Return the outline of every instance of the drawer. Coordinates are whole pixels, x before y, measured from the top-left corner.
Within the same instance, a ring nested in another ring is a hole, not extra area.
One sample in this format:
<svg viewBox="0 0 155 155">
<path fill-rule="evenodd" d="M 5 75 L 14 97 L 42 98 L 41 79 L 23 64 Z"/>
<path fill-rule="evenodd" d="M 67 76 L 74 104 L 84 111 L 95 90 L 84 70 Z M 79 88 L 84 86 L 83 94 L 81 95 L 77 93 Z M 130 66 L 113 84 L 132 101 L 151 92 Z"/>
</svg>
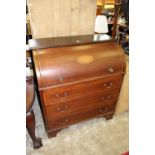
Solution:
<svg viewBox="0 0 155 155">
<path fill-rule="evenodd" d="M 78 100 L 73 100 L 66 102 L 58 103 L 49 105 L 45 107 L 48 119 L 49 120 L 53 117 L 60 117 L 68 115 L 68 114 L 80 111 L 92 110 L 101 106 L 105 106 L 114 105 L 116 102 L 119 92 L 118 90 L 114 90 L 112 91 L 108 91 L 103 94 L 102 93 L 98 94 L 96 94 L 93 96 L 89 96 L 77 99 Z"/>
<path fill-rule="evenodd" d="M 85 97 L 90 95 L 99 94 L 97 93 L 102 93 L 107 90 L 118 89 L 121 87 L 121 83 L 122 83 L 123 76 L 115 76 L 113 77 L 108 77 L 100 79 L 88 81 L 83 82 L 75 84 L 60 86 L 62 87 L 57 87 L 48 89 L 43 91 L 44 99 L 46 105 L 49 105 L 61 102 L 73 100 L 77 99 L 80 97 Z"/>
<path fill-rule="evenodd" d="M 114 113 L 114 106 L 104 107 L 103 106 L 98 108 L 97 108 L 93 110 L 83 112 L 79 113 L 75 113 L 69 116 L 61 117 L 62 118 L 58 118 L 52 117 L 54 118 L 50 121 L 48 121 L 48 130 L 54 129 L 58 129 L 61 128 L 66 127 L 73 124 L 84 121 L 85 120 L 91 119 L 91 118 L 103 116 L 110 115 Z"/>
</svg>

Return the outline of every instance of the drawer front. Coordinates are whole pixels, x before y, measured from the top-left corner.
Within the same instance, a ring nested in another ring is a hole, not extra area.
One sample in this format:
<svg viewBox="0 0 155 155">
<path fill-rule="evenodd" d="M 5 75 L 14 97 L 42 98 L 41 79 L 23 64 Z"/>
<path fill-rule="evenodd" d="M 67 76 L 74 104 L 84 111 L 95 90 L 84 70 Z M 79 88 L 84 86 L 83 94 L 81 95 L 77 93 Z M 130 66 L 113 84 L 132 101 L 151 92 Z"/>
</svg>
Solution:
<svg viewBox="0 0 155 155">
<path fill-rule="evenodd" d="M 97 93 L 102 93 L 107 90 L 117 89 L 120 88 L 122 82 L 123 76 L 116 76 L 114 77 L 108 77 L 100 79 L 89 81 L 82 82 L 77 84 L 66 85 L 59 87 L 53 88 L 46 90 L 44 90 L 44 96 L 45 104 L 48 105 L 54 104 L 56 103 L 68 101 L 77 99 L 80 97 L 85 97 L 90 95 L 99 94 Z"/>
<path fill-rule="evenodd" d="M 69 126 L 70 125 L 90 119 L 96 117 L 110 115 L 114 113 L 114 106 L 104 107 L 103 106 L 98 108 L 97 108 L 93 110 L 83 112 L 79 113 L 75 113 L 69 116 L 58 118 L 52 117 L 54 118 L 50 121 L 48 121 L 48 130 L 53 129 L 57 129 Z"/>
<path fill-rule="evenodd" d="M 119 92 L 118 90 L 113 90 L 115 91 L 110 91 L 106 92 L 103 94 L 96 94 L 93 96 L 89 96 L 85 97 L 75 100 L 71 100 L 71 101 L 53 104 L 45 107 L 48 119 L 49 120 L 54 117 L 60 117 L 68 115 L 71 113 L 80 111 L 82 112 L 88 110 L 92 110 L 101 106 L 105 106 L 114 105 L 116 102 Z"/>
</svg>

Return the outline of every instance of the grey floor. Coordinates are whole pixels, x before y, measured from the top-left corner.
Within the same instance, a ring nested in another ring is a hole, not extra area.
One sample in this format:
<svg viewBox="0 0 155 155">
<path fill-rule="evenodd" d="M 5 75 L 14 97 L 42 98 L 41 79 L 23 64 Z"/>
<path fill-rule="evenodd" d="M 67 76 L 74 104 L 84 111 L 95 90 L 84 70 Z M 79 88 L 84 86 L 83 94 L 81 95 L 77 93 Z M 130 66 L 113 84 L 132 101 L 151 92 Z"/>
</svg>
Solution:
<svg viewBox="0 0 155 155">
<path fill-rule="evenodd" d="M 35 98 L 35 101 L 33 107 L 36 119 L 36 135 L 41 138 L 42 138 L 43 146 L 42 148 L 35 150 L 34 150 L 32 146 L 32 142 L 27 131 L 26 136 L 26 147 L 27 155 L 119 155 L 124 152 L 128 151 L 129 147 L 128 136 L 128 112 L 123 113 L 119 115 L 115 116 L 111 120 L 107 121 L 103 118 L 98 118 L 71 126 L 68 128 L 64 129 L 58 133 L 56 137 L 48 139 L 46 134 L 45 131 L 41 113 L 40 110 L 37 98 Z"/>
</svg>

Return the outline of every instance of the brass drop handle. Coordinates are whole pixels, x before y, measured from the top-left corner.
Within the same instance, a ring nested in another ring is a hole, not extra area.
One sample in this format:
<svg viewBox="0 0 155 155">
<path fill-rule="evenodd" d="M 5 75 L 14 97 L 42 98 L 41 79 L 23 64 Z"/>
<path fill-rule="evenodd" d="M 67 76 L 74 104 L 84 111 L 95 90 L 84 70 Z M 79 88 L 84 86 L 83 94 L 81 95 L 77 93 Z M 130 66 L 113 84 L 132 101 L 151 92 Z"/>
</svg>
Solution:
<svg viewBox="0 0 155 155">
<path fill-rule="evenodd" d="M 68 118 L 67 118 L 62 121 L 58 123 L 64 124 L 70 121 L 69 120 Z"/>
<path fill-rule="evenodd" d="M 100 107 L 99 112 L 101 112 L 102 114 L 103 111 L 102 107 L 101 109 Z"/>
<path fill-rule="evenodd" d="M 63 77 L 59 77 L 59 81 L 62 82 L 64 81 L 64 78 Z"/>
<path fill-rule="evenodd" d="M 58 93 L 54 95 L 58 98 L 60 97 L 60 94 L 59 95 Z"/>
<path fill-rule="evenodd" d="M 63 95 L 61 93 L 61 95 L 57 93 L 55 95 L 57 98 L 62 97 L 60 96 L 65 96 L 63 97 L 68 96 L 68 92 L 64 92 Z"/>
<path fill-rule="evenodd" d="M 110 67 L 109 66 L 108 70 L 111 74 L 112 73 L 114 72 L 114 68 Z"/>
<path fill-rule="evenodd" d="M 68 122 L 70 120 L 66 118 L 65 121 L 66 122 Z"/>
<path fill-rule="evenodd" d="M 64 108 L 58 107 L 56 110 L 59 112 L 64 112 L 70 108 L 66 105 L 67 106 L 62 107 Z"/>
<path fill-rule="evenodd" d="M 111 88 L 113 84 L 111 81 L 110 83 L 106 83 L 103 85 L 107 88 Z"/>
<path fill-rule="evenodd" d="M 64 96 L 68 96 L 68 92 L 64 92 Z"/>
<path fill-rule="evenodd" d="M 110 95 L 102 97 L 102 100 L 106 100 L 111 99 L 111 96 Z"/>
<path fill-rule="evenodd" d="M 106 111 L 109 109 L 106 107 L 105 110 Z"/>
<path fill-rule="evenodd" d="M 101 108 L 100 107 L 99 112 L 104 113 L 102 112 L 107 112 L 108 108 Z"/>
<path fill-rule="evenodd" d="M 109 95 L 108 94 L 107 99 L 110 99 L 112 97 Z"/>
</svg>

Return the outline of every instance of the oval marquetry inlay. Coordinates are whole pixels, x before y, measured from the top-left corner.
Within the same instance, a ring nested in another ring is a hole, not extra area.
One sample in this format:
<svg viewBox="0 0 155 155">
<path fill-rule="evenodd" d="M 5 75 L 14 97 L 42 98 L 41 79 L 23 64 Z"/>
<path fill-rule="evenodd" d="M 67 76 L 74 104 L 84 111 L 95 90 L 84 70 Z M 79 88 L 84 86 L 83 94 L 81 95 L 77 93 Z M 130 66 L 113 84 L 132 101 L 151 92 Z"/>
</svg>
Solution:
<svg viewBox="0 0 155 155">
<path fill-rule="evenodd" d="M 77 62 L 81 64 L 88 64 L 93 62 L 94 61 L 94 57 L 90 55 L 82 55 L 77 58 Z"/>
</svg>

